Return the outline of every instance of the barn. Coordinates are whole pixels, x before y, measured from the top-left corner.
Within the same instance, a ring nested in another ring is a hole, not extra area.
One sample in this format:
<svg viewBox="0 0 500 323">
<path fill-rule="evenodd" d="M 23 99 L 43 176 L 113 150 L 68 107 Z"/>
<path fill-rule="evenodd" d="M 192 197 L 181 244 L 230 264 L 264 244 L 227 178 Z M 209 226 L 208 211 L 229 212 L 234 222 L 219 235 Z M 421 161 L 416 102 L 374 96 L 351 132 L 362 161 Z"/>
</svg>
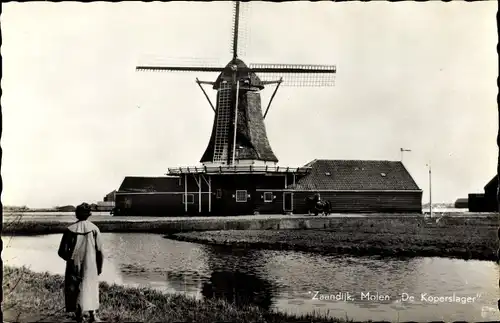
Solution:
<svg viewBox="0 0 500 323">
<path fill-rule="evenodd" d="M 498 186 L 498 176 L 494 176 L 484 187 L 484 193 L 475 194 L 473 193 L 469 194 L 468 201 L 468 207 L 470 212 L 497 212 L 498 210 L 497 194 Z"/>
<path fill-rule="evenodd" d="M 314 160 L 302 167 L 294 168 L 271 165 L 263 166 L 242 165 L 189 167 L 169 169 L 169 176 L 159 177 L 126 177 L 116 194 L 116 205 L 120 215 L 153 215 L 158 216 L 207 215 L 276 214 L 290 213 L 303 214 L 308 212 L 304 199 L 318 193 L 323 200 L 330 201 L 333 212 L 344 213 L 396 212 L 421 213 L 422 192 L 402 163 L 398 161 L 330 160 Z"/>
<path fill-rule="evenodd" d="M 346 160 L 314 160 L 305 166 L 312 168 L 310 172 L 295 183 L 289 186 L 287 190 L 293 192 L 294 210 L 299 213 L 306 213 L 305 198 L 315 192 L 319 193 L 322 199 L 330 201 L 333 212 L 361 212 L 365 213 L 376 212 L 390 212 L 421 213 L 422 190 L 418 186 L 404 166 L 400 161 L 347 160 Z"/>
</svg>

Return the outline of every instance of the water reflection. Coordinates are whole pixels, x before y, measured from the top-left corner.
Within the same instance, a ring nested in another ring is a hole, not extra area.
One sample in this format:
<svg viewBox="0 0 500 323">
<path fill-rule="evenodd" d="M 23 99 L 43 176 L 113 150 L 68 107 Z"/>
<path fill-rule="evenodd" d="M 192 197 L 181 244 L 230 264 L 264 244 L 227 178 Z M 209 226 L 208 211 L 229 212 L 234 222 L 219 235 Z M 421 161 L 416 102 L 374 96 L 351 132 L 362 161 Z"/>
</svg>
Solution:
<svg viewBox="0 0 500 323">
<path fill-rule="evenodd" d="M 402 260 L 369 258 L 331 257 L 320 257 L 309 254 L 274 252 L 267 258 L 266 270 L 268 279 L 280 282 L 276 307 L 292 312 L 302 312 L 306 309 L 326 310 L 335 316 L 355 316 L 356 320 L 417 320 L 421 321 L 444 320 L 475 320 L 484 319 L 481 307 L 493 305 L 497 290 L 491 284 L 497 272 L 493 263 L 435 258 L 421 258 Z M 423 293 L 438 296 L 472 296 L 482 295 L 476 302 L 469 304 L 460 304 L 445 302 L 434 304 L 420 300 Z M 404 293 L 415 298 L 410 302 L 401 301 Z M 339 293 L 344 296 L 340 300 L 333 298 Z M 346 300 L 347 293 L 353 296 L 351 300 Z M 383 299 L 374 299 L 368 295 L 381 297 Z"/>
<path fill-rule="evenodd" d="M 256 252 L 249 250 L 214 247 L 209 246 L 205 249 L 207 253 L 208 265 L 211 273 L 209 280 L 203 283 L 202 291 L 202 295 L 207 298 L 213 298 L 224 299 L 232 303 L 239 305 L 252 305 L 257 306 L 265 310 L 269 310 L 272 304 L 273 292 L 275 289 L 269 281 L 259 276 L 257 268 L 262 260 Z"/>
<path fill-rule="evenodd" d="M 106 260 L 101 280 L 129 286 L 145 286 L 167 292 L 179 292 L 199 298 L 223 298 L 236 303 L 254 304 L 264 309 L 274 308 L 293 313 L 306 313 L 314 311 L 328 311 L 332 316 L 349 317 L 356 320 L 421 321 L 441 320 L 448 321 L 456 320 L 479 321 L 500 319 L 500 313 L 496 310 L 498 267 L 494 262 L 466 261 L 436 258 L 422 258 L 403 260 L 395 260 L 368 258 L 330 257 L 287 251 L 260 251 L 219 248 L 169 240 L 155 234 L 130 234 L 104 233 Z M 63 274 L 65 264 L 56 254 L 61 235 L 3 238 L 4 244 L 3 258 L 6 265 L 20 266 L 27 265 L 33 270 Z M 442 296 L 452 295 L 463 296 L 481 295 L 476 302 L 469 304 L 443 303 L 431 304 L 420 301 L 420 293 Z M 348 292 L 358 296 L 356 300 L 314 299 L 314 293 L 331 295 Z M 359 298 L 361 292 L 372 292 L 390 296 L 389 300 L 376 301 Z M 417 296 L 417 302 L 398 302 L 397 296 L 405 292 Z"/>
<path fill-rule="evenodd" d="M 108 256 L 110 261 L 116 264 L 120 269 L 116 274 L 122 276 L 125 283 L 130 286 L 148 287 L 168 292 L 176 292 L 185 294 L 199 299 L 202 282 L 210 275 L 206 263 L 206 257 L 203 247 L 183 242 L 168 240 L 159 235 L 153 234 L 103 234 L 106 238 L 105 244 L 109 251 Z"/>
</svg>

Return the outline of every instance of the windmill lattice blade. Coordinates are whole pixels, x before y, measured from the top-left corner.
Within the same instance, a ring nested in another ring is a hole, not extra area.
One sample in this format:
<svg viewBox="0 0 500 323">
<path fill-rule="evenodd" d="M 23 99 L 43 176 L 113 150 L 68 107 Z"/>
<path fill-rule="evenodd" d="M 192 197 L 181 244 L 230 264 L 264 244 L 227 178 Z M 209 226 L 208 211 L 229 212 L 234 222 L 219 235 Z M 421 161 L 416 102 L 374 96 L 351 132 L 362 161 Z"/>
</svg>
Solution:
<svg viewBox="0 0 500 323">
<path fill-rule="evenodd" d="M 171 71 L 190 72 L 194 71 L 201 72 L 222 72 L 224 69 L 224 67 L 211 67 L 181 66 L 137 66 L 135 71 Z"/>
<path fill-rule="evenodd" d="M 253 63 L 248 67 L 255 72 L 269 72 L 292 73 L 336 73 L 336 65 L 309 65 L 287 64 L 257 64 Z"/>
<path fill-rule="evenodd" d="M 237 57 L 238 49 L 239 23 L 239 10 L 240 2 L 238 1 L 234 1 L 233 4 L 233 13 L 232 17 L 233 19 L 233 23 L 231 32 L 232 38 L 231 36 L 232 42 L 232 47 L 233 59 Z"/>
<path fill-rule="evenodd" d="M 247 53 L 250 41 L 250 26 L 249 21 L 251 13 L 250 8 L 250 1 L 246 2 L 240 2 L 239 5 L 238 33 L 237 56 L 240 58 L 244 57 Z M 234 33 L 234 26 L 233 31 Z"/>
<path fill-rule="evenodd" d="M 283 86 L 333 86 L 335 85 L 336 65 L 308 65 L 286 64 L 250 64 L 250 69 L 257 74 L 262 81 L 272 81 L 283 77 Z"/>
</svg>

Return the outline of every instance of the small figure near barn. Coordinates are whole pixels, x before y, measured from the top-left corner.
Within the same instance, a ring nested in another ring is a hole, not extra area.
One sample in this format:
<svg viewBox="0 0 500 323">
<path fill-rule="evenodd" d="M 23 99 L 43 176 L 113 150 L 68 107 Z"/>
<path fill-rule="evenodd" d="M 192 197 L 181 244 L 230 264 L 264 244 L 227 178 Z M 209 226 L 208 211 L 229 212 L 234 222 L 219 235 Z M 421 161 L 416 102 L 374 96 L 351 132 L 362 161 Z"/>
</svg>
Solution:
<svg viewBox="0 0 500 323">
<path fill-rule="evenodd" d="M 62 238 L 58 252 L 59 256 L 66 261 L 65 280 L 64 292 L 66 312 L 74 312 L 76 317 L 76 322 L 83 322 L 83 314 L 88 311 L 90 318 L 90 322 L 100 321 L 94 313 L 99 307 L 99 281 L 98 276 L 102 273 L 103 257 L 101 234 L 99 228 L 87 219 L 91 216 L 91 207 L 88 203 L 83 203 L 76 208 L 75 214 L 78 221 L 68 227 Z"/>
<path fill-rule="evenodd" d="M 316 216 L 320 213 L 323 213 L 325 215 L 329 215 L 331 211 L 331 204 L 329 201 L 325 200 L 321 200 L 321 197 L 318 191 L 313 197 L 306 197 L 305 201 L 307 206 L 308 214 L 314 213 Z"/>
</svg>

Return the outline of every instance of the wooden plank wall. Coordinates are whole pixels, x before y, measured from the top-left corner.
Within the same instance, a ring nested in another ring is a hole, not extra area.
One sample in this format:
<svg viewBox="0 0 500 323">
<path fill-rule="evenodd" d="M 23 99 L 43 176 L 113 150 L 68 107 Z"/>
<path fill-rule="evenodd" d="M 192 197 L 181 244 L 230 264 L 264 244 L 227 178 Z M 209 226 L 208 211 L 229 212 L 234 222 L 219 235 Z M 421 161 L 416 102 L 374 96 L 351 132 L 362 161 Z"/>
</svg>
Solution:
<svg viewBox="0 0 500 323">
<path fill-rule="evenodd" d="M 421 205 L 422 197 L 422 192 L 406 192 L 402 191 L 396 192 L 375 192 L 320 192 L 321 199 L 330 201 L 332 205 L 332 212 L 339 212 L 346 213 L 351 212 L 355 213 L 364 212 L 370 213 L 375 212 L 416 212 L 421 213 L 422 209 Z M 307 213 L 307 209 L 305 203 L 305 198 L 309 196 L 313 196 L 315 192 L 294 192 L 294 205 L 295 213 Z"/>
<path fill-rule="evenodd" d="M 283 213 L 283 192 L 281 191 L 266 190 L 266 192 L 272 192 L 275 198 L 272 202 L 264 202 L 263 196 L 265 192 L 258 191 L 255 193 L 255 197 L 254 204 L 257 211 L 261 214 L 279 214 Z"/>
<path fill-rule="evenodd" d="M 116 206 L 124 209 L 126 213 L 123 215 L 138 216 L 183 216 L 186 214 L 184 205 L 182 201 L 183 193 L 172 193 L 170 194 L 131 194 L 127 195 L 121 194 L 116 195 Z M 188 215 L 198 215 L 199 207 L 199 201 L 197 192 L 187 192 L 194 195 L 194 204 L 188 204 Z M 202 193 L 202 212 L 208 212 L 208 193 Z M 129 209 L 126 206 L 126 198 L 131 201 Z"/>
</svg>

